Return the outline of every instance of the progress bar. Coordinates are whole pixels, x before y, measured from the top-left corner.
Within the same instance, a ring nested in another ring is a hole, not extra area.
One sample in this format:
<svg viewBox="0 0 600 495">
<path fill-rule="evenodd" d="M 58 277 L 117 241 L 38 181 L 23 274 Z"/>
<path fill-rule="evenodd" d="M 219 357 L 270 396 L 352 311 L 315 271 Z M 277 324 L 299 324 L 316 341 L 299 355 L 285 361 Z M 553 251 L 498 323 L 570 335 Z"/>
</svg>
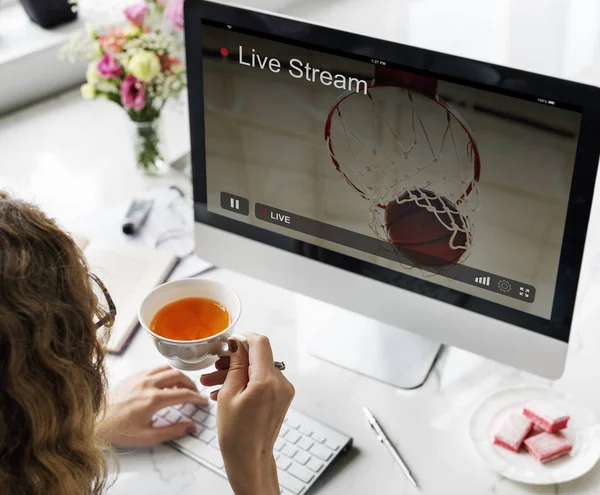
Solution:
<svg viewBox="0 0 600 495">
<path fill-rule="evenodd" d="M 518 281 L 457 263 L 449 263 L 445 260 L 430 257 L 431 261 L 428 265 L 417 265 L 407 257 L 411 252 L 403 247 L 404 254 L 400 253 L 391 243 L 289 212 L 263 204 L 255 203 L 255 215 L 257 219 L 346 247 L 401 263 L 410 266 L 415 266 L 424 271 L 442 276 L 508 297 L 529 303 L 534 302 L 536 292 L 535 287 Z M 423 253 L 413 251 L 422 258 Z"/>
</svg>

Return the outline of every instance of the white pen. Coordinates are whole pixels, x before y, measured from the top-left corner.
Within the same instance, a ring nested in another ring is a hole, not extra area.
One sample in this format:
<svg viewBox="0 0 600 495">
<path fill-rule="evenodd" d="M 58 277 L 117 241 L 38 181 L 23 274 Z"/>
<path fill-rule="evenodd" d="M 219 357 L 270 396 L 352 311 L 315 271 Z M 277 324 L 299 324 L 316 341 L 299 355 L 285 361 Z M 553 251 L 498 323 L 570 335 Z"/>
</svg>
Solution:
<svg viewBox="0 0 600 495">
<path fill-rule="evenodd" d="M 409 469 L 402 459 L 397 451 L 385 434 L 377 421 L 370 411 L 365 407 L 363 405 L 363 410 L 371 427 L 372 427 L 376 434 L 378 439 L 388 450 L 394 459 L 400 467 L 407 478 L 414 486 L 416 488 L 420 488 L 412 475 Z"/>
</svg>

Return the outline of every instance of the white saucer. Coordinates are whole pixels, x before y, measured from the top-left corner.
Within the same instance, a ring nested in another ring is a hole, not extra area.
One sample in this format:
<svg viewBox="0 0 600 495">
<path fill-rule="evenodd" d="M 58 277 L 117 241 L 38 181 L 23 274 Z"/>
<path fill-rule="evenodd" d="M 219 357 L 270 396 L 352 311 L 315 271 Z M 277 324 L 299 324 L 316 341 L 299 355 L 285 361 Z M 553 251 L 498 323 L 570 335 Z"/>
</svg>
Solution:
<svg viewBox="0 0 600 495">
<path fill-rule="evenodd" d="M 470 437 L 477 453 L 489 468 L 507 478 L 519 482 L 535 485 L 547 485 L 567 482 L 582 476 L 593 468 L 600 458 L 600 425 L 594 412 L 571 401 L 552 390 L 538 387 L 528 386 L 501 390 L 487 397 L 474 411 L 470 420 L 469 431 Z M 571 416 L 568 428 L 562 433 L 573 443 L 573 450 L 569 455 L 544 465 L 535 460 L 532 456 L 525 452 L 515 453 L 493 444 L 493 436 L 506 417 L 513 412 L 521 412 L 524 404 L 535 399 L 547 400 L 565 411 Z"/>
</svg>

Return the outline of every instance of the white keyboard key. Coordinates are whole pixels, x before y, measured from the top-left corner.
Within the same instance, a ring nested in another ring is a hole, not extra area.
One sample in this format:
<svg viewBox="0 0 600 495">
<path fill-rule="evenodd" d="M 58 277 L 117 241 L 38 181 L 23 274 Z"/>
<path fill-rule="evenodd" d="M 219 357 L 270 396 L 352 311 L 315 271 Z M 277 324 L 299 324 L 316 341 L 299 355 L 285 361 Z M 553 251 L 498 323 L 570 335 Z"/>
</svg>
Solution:
<svg viewBox="0 0 600 495">
<path fill-rule="evenodd" d="M 324 461 L 328 461 L 332 456 L 332 452 L 328 449 L 319 444 L 315 444 L 310 448 L 310 453 L 314 455 L 320 459 Z"/>
<path fill-rule="evenodd" d="M 209 408 L 202 407 L 198 407 L 197 412 L 198 413 L 200 413 L 204 414 L 204 417 L 208 416 L 210 413 L 208 409 Z"/>
<path fill-rule="evenodd" d="M 280 487 L 280 494 L 283 495 L 289 495 L 291 492 L 287 490 L 281 486 Z"/>
<path fill-rule="evenodd" d="M 280 457 L 281 456 L 278 452 L 274 452 L 274 459 L 277 461 Z"/>
<path fill-rule="evenodd" d="M 213 429 L 215 429 L 217 425 L 217 421 L 215 417 L 211 415 L 204 420 L 203 425 L 208 428 Z"/>
<path fill-rule="evenodd" d="M 290 444 L 287 444 L 282 448 L 281 453 L 291 458 L 292 457 L 298 452 L 298 449 Z"/>
<path fill-rule="evenodd" d="M 297 444 L 297 446 L 304 450 L 308 451 L 312 446 L 315 443 L 309 439 L 304 437 L 300 439 L 300 440 Z"/>
<path fill-rule="evenodd" d="M 202 434 L 205 429 L 200 425 L 195 425 L 196 427 L 195 433 L 194 431 L 191 435 L 197 438 Z"/>
<path fill-rule="evenodd" d="M 324 443 L 326 439 L 325 438 L 321 436 L 316 433 L 315 432 L 312 436 L 312 439 L 317 442 L 322 444 L 323 443 Z"/>
<path fill-rule="evenodd" d="M 312 458 L 307 453 L 301 450 L 295 454 L 295 455 L 293 459 L 302 465 L 304 465 Z"/>
<path fill-rule="evenodd" d="M 164 417 L 167 421 L 171 423 L 175 423 L 179 421 L 181 419 L 181 415 L 177 410 L 173 409 L 171 409 Z"/>
<path fill-rule="evenodd" d="M 215 439 L 214 437 L 212 441 L 211 441 L 209 445 L 217 450 L 221 451 L 220 450 L 220 447 L 218 441 L 218 439 L 215 435 Z"/>
<path fill-rule="evenodd" d="M 166 426 L 170 424 L 170 423 L 165 420 L 165 419 L 161 417 L 157 417 L 153 422 L 153 426 L 157 427 Z"/>
<path fill-rule="evenodd" d="M 191 419 L 196 422 L 200 424 L 201 423 L 206 419 L 207 415 L 207 413 L 199 409 L 196 413 L 193 414 Z"/>
<path fill-rule="evenodd" d="M 189 404 L 184 404 L 182 408 L 180 410 L 181 413 L 189 417 L 190 417 L 196 412 L 197 408 L 195 405 Z"/>
<path fill-rule="evenodd" d="M 303 482 L 308 483 L 314 478 L 314 474 L 312 472 L 296 463 L 292 463 L 292 465 L 288 468 L 287 472 L 298 478 Z"/>
<path fill-rule="evenodd" d="M 169 412 L 170 408 L 168 407 L 167 407 L 160 410 L 155 414 L 158 416 L 163 417 Z"/>
<path fill-rule="evenodd" d="M 224 468 L 224 464 L 220 452 L 206 444 L 190 436 L 187 436 L 174 442 L 189 450 L 201 458 L 209 462 L 216 467 L 220 469 Z"/>
<path fill-rule="evenodd" d="M 286 423 L 287 426 L 294 429 L 298 429 L 300 426 L 300 424 L 296 422 L 296 421 L 292 419 L 288 419 L 288 420 Z"/>
<path fill-rule="evenodd" d="M 314 458 L 311 458 L 307 465 L 307 467 L 316 472 L 318 472 L 322 469 L 324 464 L 322 462 L 317 459 L 313 457 Z"/>
<path fill-rule="evenodd" d="M 279 451 L 284 447 L 285 443 L 281 438 L 277 438 L 274 445 L 274 450 Z"/>
<path fill-rule="evenodd" d="M 300 426 L 299 430 L 301 434 L 305 435 L 306 436 L 311 436 L 313 432 L 310 428 L 304 426 Z"/>
<path fill-rule="evenodd" d="M 278 474 L 279 484 L 288 490 L 295 494 L 299 494 L 305 486 L 301 481 L 284 471 L 278 470 Z"/>
<path fill-rule="evenodd" d="M 300 434 L 293 430 L 289 430 L 285 435 L 285 439 L 291 443 L 294 444 L 300 440 L 301 436 Z"/>
<path fill-rule="evenodd" d="M 290 429 L 285 426 L 282 426 L 280 430 L 279 436 L 282 437 L 286 435 L 289 430 Z"/>
<path fill-rule="evenodd" d="M 209 443 L 215 438 L 215 433 L 210 430 L 206 429 L 204 429 L 198 438 L 208 444 Z"/>
<path fill-rule="evenodd" d="M 177 410 L 181 410 L 181 409 L 183 406 L 183 404 L 179 404 L 172 406 L 172 407 Z"/>
<path fill-rule="evenodd" d="M 325 443 L 325 446 L 335 451 L 336 450 L 339 448 L 339 444 L 333 441 L 328 439 Z"/>
<path fill-rule="evenodd" d="M 292 464 L 292 463 L 287 457 L 281 456 L 276 462 L 278 468 L 284 471 L 288 469 Z"/>
</svg>

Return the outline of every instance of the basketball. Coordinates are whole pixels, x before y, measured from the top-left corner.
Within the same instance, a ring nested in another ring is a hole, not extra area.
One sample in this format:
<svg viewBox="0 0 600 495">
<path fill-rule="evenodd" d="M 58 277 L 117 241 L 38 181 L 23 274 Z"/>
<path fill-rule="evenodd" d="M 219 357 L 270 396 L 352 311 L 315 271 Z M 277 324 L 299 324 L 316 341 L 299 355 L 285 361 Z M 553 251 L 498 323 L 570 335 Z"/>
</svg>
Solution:
<svg viewBox="0 0 600 495">
<path fill-rule="evenodd" d="M 465 227 L 469 225 L 466 219 L 458 210 L 455 205 L 446 198 L 437 195 L 430 190 L 420 189 L 403 193 L 396 199 L 389 202 L 385 208 L 385 225 L 388 238 L 397 250 L 418 266 L 429 266 L 440 267 L 458 262 L 469 246 L 470 238 Z M 428 202 L 436 211 L 431 211 L 426 208 Z"/>
</svg>

